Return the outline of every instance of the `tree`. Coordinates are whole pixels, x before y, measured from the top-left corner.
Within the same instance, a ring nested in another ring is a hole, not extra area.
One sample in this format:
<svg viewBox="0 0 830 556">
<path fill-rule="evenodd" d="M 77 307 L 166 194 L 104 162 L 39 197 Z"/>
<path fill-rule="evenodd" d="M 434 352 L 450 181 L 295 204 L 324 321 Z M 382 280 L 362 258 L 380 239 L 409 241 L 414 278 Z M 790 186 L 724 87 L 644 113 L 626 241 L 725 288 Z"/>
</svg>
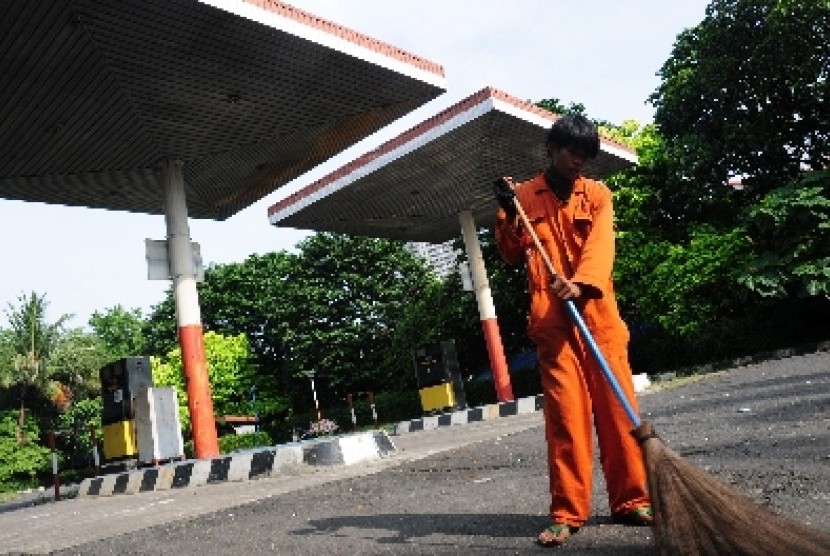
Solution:
<svg viewBox="0 0 830 556">
<path fill-rule="evenodd" d="M 24 429 L 21 434 L 20 422 L 16 415 L 14 410 L 1 410 L 0 415 L 0 492 L 19 490 L 36 486 L 38 482 L 38 475 L 48 470 L 50 458 L 50 450 L 26 439 L 37 439 L 41 432 L 36 422 L 30 419 L 23 425 Z"/>
<path fill-rule="evenodd" d="M 311 370 L 323 379 L 319 381 L 322 391 L 339 398 L 352 391 L 378 391 L 395 385 L 383 379 L 391 370 L 382 370 L 385 349 L 400 323 L 405 306 L 422 298 L 433 277 L 425 263 L 405 250 L 402 243 L 390 240 L 325 233 L 319 233 L 298 244 L 299 254 L 297 262 L 289 271 L 288 282 L 291 286 L 285 300 L 287 363 L 291 373 L 298 377 Z"/>
<path fill-rule="evenodd" d="M 233 336 L 226 336 L 213 332 L 206 332 L 205 337 L 205 349 L 214 411 L 215 415 L 246 415 L 253 412 L 251 396 L 252 388 L 257 387 L 258 377 L 252 359 L 247 339 L 244 334 Z M 190 421 L 187 406 L 187 394 L 180 348 L 175 348 L 164 358 L 152 358 L 153 383 L 156 387 L 171 386 L 176 388 L 183 428 L 187 429 Z M 258 410 L 263 413 L 275 413 L 284 409 L 285 400 L 282 400 L 283 407 L 272 407 L 281 400 L 257 399 Z"/>
<path fill-rule="evenodd" d="M 50 366 L 52 370 L 52 377 L 58 380 L 61 384 L 70 388 L 72 396 L 70 401 L 74 402 L 100 395 L 100 381 L 99 372 L 101 368 L 115 360 L 113 353 L 100 338 L 97 334 L 90 333 L 82 329 L 77 328 L 65 332 L 56 343 L 50 359 Z"/>
<path fill-rule="evenodd" d="M 783 299 L 821 297 L 830 301 L 830 169 L 807 175 L 802 179 L 770 192 L 749 210 L 747 221 L 748 233 L 752 238 L 756 255 L 748 266 L 749 271 L 740 278 L 741 283 L 759 296 Z"/>
<path fill-rule="evenodd" d="M 89 319 L 89 324 L 97 337 L 101 339 L 109 351 L 111 360 L 117 360 L 125 357 L 145 355 L 145 342 L 142 330 L 144 320 L 141 310 L 137 308 L 127 309 L 119 304 L 101 312 L 95 311 Z"/>
<path fill-rule="evenodd" d="M 557 98 L 549 98 L 547 99 L 543 99 L 535 103 L 538 106 L 558 115 L 572 114 L 585 115 L 585 108 L 584 104 L 572 102 L 566 106 Z"/>
<path fill-rule="evenodd" d="M 290 398 L 293 405 L 309 406 L 310 391 L 305 372 L 316 372 L 321 397 L 343 398 L 347 392 L 394 388 L 399 382 L 396 373 L 400 367 L 387 368 L 384 356 L 388 342 L 402 318 L 403 307 L 421 298 L 432 276 L 425 263 L 409 254 L 400 242 L 320 233 L 298 244 L 298 253 L 282 252 L 251 256 L 241 263 L 218 265 L 209 269 L 199 287 L 202 321 L 206 334 L 211 331 L 227 335 L 246 334 L 261 381 L 257 391 L 257 400 Z M 172 294 L 154 309 L 145 328 L 151 353 L 162 347 L 176 348 L 169 339 L 175 339 Z M 410 370 L 411 362 L 407 360 L 405 369 Z"/>
<path fill-rule="evenodd" d="M 264 369 L 273 369 L 281 366 L 285 355 L 285 311 L 290 309 L 285 301 L 288 289 L 294 286 L 289 281 L 290 269 L 300 263 L 296 255 L 285 251 L 261 255 L 253 254 L 240 263 L 221 265 L 208 269 L 205 281 L 199 285 L 199 290 L 204 325 L 212 330 L 227 334 L 243 333 L 247 336 L 258 365 Z"/>
<path fill-rule="evenodd" d="M 145 352 L 152 355 L 164 355 L 177 347 L 178 339 L 174 291 L 169 287 L 163 300 L 151 308 L 150 314 L 142 326 L 142 332 L 145 344 Z M 206 269 L 205 278 L 207 280 L 211 269 Z M 203 323 L 204 321 L 204 311 L 202 311 Z M 203 301 L 200 296 L 200 307 Z"/>
<path fill-rule="evenodd" d="M 650 99 L 656 108 L 655 121 L 670 146 L 671 157 L 681 181 L 671 187 L 683 186 L 687 202 L 693 205 L 715 203 L 730 195 L 745 205 L 796 178 L 805 169 L 818 170 L 830 164 L 830 33 L 830 4 L 825 0 L 713 0 L 707 9 L 705 18 L 699 25 L 680 34 L 671 55 L 659 72 L 663 82 Z M 730 177 L 741 177 L 746 191 L 738 197 L 724 185 Z"/>
<path fill-rule="evenodd" d="M 53 323 L 46 322 L 46 311 L 48 304 L 45 294 L 39 295 L 33 291 L 30 295 L 23 294 L 18 297 L 18 306 L 9 303 L 6 312 L 10 326 L 10 332 L 3 335 L 3 339 L 8 342 L 8 346 L 0 351 L 11 355 L 11 359 L 0 361 L 0 380 L 6 387 L 17 387 L 19 391 L 18 436 L 21 441 L 23 437 L 25 418 L 25 404 L 28 389 L 35 388 L 42 391 L 53 385 L 50 379 L 54 373 L 50 365 L 50 357 L 61 336 L 64 324 L 72 315 L 63 315 Z"/>
<path fill-rule="evenodd" d="M 828 331 L 826 320 L 818 315 L 828 307 L 830 248 L 826 241 L 827 203 L 826 174 L 820 171 L 830 162 L 830 80 L 830 4 L 826 0 L 803 2 L 791 0 L 713 0 L 702 23 L 678 35 L 672 55 L 659 72 L 663 83 L 649 99 L 656 106 L 653 146 L 646 157 L 639 148 L 640 166 L 623 174 L 623 220 L 637 225 L 621 228 L 622 304 L 652 327 L 662 323 L 662 333 L 687 347 L 692 358 L 742 349 L 748 351 L 807 341 Z M 741 177 L 742 190 L 727 186 L 728 178 Z M 662 263 L 674 260 L 674 270 Z M 708 340 L 712 351 L 700 348 Z"/>
<path fill-rule="evenodd" d="M 377 371 L 376 381 L 387 385 L 389 389 L 401 391 L 414 391 L 417 387 L 413 356 L 416 349 L 445 340 L 454 340 L 461 373 L 465 375 L 474 373 L 482 362 L 486 362 L 486 352 L 474 293 L 463 291 L 458 275 L 453 274 L 440 281 L 433 281 L 428 284 L 419 298 L 412 300 L 401 308 L 400 319 L 384 350 L 384 360 Z"/>
<path fill-rule="evenodd" d="M 285 347 L 287 319 L 284 312 L 298 310 L 289 306 L 287 288 L 292 287 L 288 279 L 289 268 L 297 263 L 297 256 L 283 251 L 261 255 L 251 255 L 242 262 L 211 266 L 205 271 L 205 280 L 198 285 L 202 322 L 205 332 L 212 331 L 225 336 L 246 335 L 258 371 L 257 399 L 267 406 L 269 400 L 273 400 L 272 407 L 284 406 L 284 398 L 294 386 L 295 380 L 284 368 Z M 143 328 L 147 352 L 158 355 L 166 354 L 178 348 L 173 291 L 168 291 L 166 298 L 154 307 Z"/>
</svg>

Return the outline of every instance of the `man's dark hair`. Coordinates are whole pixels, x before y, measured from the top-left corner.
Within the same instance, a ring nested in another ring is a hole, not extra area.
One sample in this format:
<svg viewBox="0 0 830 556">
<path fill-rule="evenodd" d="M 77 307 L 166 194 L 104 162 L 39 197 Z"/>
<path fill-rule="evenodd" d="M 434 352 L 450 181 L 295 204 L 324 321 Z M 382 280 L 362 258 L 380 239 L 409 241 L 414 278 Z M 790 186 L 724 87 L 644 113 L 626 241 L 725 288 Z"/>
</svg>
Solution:
<svg viewBox="0 0 830 556">
<path fill-rule="evenodd" d="M 592 160 L 599 154 L 600 142 L 596 125 L 584 116 L 577 114 L 568 114 L 557 119 L 548 132 L 547 141 L 548 145 L 558 148 L 567 148 L 577 151 Z"/>
</svg>

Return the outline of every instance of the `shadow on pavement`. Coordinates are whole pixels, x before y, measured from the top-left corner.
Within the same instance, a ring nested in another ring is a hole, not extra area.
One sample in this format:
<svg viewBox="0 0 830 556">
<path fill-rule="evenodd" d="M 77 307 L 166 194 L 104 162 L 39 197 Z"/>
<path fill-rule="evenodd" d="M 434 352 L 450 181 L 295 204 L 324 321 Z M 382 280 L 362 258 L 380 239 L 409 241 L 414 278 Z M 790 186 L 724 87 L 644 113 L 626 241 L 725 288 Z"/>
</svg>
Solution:
<svg viewBox="0 0 830 556">
<path fill-rule="evenodd" d="M 506 538 L 522 541 L 524 551 L 537 549 L 545 553 L 551 549 L 537 546 L 529 532 L 541 531 L 547 523 L 546 516 L 511 514 L 397 514 L 356 515 L 310 520 L 307 527 L 293 530 L 289 534 L 296 536 L 322 535 L 331 538 L 337 537 L 374 539 L 379 545 L 413 545 L 425 550 L 433 550 L 452 546 L 465 549 L 492 551 L 495 547 L 491 539 Z M 556 550 L 581 554 L 610 554 L 626 556 L 653 554 L 653 549 L 641 542 L 628 545 L 613 531 L 624 526 L 613 525 L 610 517 L 592 517 L 586 526 L 591 532 L 590 536 L 583 534 L 570 539 L 567 545 Z M 479 537 L 483 540 L 478 544 L 475 537 Z M 458 543 L 460 537 L 464 543 Z"/>
</svg>

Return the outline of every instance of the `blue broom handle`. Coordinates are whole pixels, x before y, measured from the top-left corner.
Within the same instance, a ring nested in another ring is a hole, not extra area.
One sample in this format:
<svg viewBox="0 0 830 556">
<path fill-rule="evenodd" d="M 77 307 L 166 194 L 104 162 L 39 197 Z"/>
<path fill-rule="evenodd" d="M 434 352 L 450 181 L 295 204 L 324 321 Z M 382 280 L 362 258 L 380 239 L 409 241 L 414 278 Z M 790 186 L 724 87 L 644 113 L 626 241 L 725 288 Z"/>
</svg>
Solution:
<svg viewBox="0 0 830 556">
<path fill-rule="evenodd" d="M 569 299 L 564 301 L 566 307 L 572 319 L 582 334 L 605 377 L 611 387 L 625 410 L 634 428 L 641 426 L 641 419 L 633 408 L 597 344 L 573 301 Z"/>
<path fill-rule="evenodd" d="M 593 337 L 584 320 L 572 300 L 564 300 L 565 305 L 572 319 L 583 336 L 606 379 L 626 412 L 634 428 L 640 427 L 641 419 L 633 408 Z M 528 219 L 517 197 L 513 196 L 514 205 L 525 227 L 532 238 L 535 245 L 553 278 L 558 275 L 548 255 Z"/>
</svg>

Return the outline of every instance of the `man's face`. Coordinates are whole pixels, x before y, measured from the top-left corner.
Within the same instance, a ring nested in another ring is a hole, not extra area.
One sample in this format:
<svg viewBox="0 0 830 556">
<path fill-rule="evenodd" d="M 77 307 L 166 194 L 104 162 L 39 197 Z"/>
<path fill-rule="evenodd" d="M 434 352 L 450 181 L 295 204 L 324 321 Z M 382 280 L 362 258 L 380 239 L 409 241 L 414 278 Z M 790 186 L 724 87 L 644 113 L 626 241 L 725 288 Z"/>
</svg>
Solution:
<svg viewBox="0 0 830 556">
<path fill-rule="evenodd" d="M 572 147 L 566 147 L 558 148 L 550 146 L 550 152 L 552 159 L 552 167 L 560 174 L 568 180 L 572 182 L 581 174 L 588 158 L 585 154 L 579 150 Z"/>
</svg>

